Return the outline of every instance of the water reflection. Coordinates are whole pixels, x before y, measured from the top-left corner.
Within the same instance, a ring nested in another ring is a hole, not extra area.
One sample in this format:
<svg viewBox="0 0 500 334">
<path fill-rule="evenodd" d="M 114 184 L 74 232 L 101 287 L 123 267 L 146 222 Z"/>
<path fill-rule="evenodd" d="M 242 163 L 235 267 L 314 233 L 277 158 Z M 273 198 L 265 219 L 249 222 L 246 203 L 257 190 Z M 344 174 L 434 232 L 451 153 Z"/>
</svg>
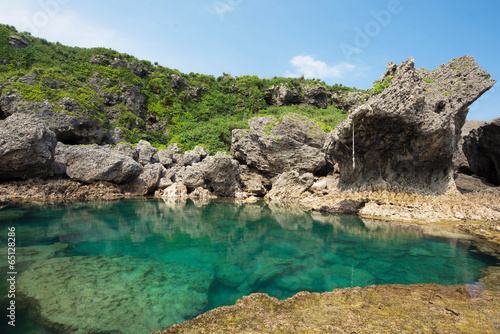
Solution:
<svg viewBox="0 0 500 334">
<path fill-rule="evenodd" d="M 55 295 L 57 305 L 61 304 L 61 295 L 71 287 L 89 286 L 88 280 L 99 283 L 100 289 L 106 291 L 108 300 L 121 303 L 123 293 L 127 291 L 126 281 L 134 280 L 134 289 L 139 285 L 145 286 L 133 292 L 139 299 L 143 295 L 145 305 L 155 305 L 159 288 L 184 299 L 185 307 L 177 305 L 171 316 L 163 319 L 160 328 L 165 327 L 167 322 L 179 321 L 202 310 L 233 303 L 244 295 L 256 292 L 265 292 L 279 298 L 285 298 L 303 290 L 320 292 L 345 287 L 375 284 L 403 284 L 431 282 L 445 284 L 465 283 L 480 276 L 479 270 L 495 263 L 495 259 L 470 252 L 471 242 L 466 236 L 415 226 L 411 227 L 372 220 L 363 220 L 356 216 L 323 214 L 319 212 L 304 211 L 298 205 L 259 202 L 246 204 L 220 201 L 202 202 L 145 199 L 108 202 L 74 203 L 45 208 L 27 206 L 0 211 L 0 222 L 16 227 L 20 251 L 25 261 L 22 278 L 28 290 L 41 284 L 41 278 L 51 282 L 53 273 L 62 281 L 52 285 L 58 290 L 44 290 L 46 295 Z M 78 296 L 68 296 L 69 302 L 86 303 Z M 130 272 L 124 282 L 122 270 L 125 266 Z M 128 306 L 124 304 L 119 309 L 130 313 Z M 93 309 L 93 304 L 87 304 L 85 313 Z M 155 316 L 149 314 L 143 315 L 147 320 Z M 55 315 L 65 311 L 55 308 Z M 189 275 L 189 279 L 182 280 L 182 275 Z M 53 268 L 68 268 L 65 272 Z M 156 311 L 159 315 L 169 310 Z M 28 292 L 40 295 L 38 291 Z M 83 277 L 88 281 L 79 281 Z"/>
</svg>

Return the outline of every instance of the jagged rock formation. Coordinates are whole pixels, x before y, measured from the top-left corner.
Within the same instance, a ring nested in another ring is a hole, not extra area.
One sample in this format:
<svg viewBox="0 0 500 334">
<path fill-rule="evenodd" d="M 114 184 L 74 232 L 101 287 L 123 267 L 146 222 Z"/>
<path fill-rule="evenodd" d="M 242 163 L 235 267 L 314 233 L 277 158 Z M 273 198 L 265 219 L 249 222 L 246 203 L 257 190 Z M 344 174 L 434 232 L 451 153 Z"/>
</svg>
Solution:
<svg viewBox="0 0 500 334">
<path fill-rule="evenodd" d="M 0 123 L 0 181 L 5 181 L 15 179 L 44 178 L 49 177 L 54 175 L 53 166 L 55 149 L 57 142 L 56 137 L 53 132 L 46 128 L 43 122 L 33 115 L 25 114 L 15 114 Z"/>
<path fill-rule="evenodd" d="M 256 169 L 263 173 L 280 173 L 287 171 L 317 172 L 326 166 L 325 154 L 320 150 L 325 138 L 325 133 L 316 123 L 301 115 L 293 114 L 283 116 L 280 120 L 272 116 L 254 118 L 249 121 L 250 130 L 233 130 L 231 153 L 240 163 Z"/>
<path fill-rule="evenodd" d="M 381 79 L 380 84 L 393 82 L 379 94 L 371 96 L 331 133 L 325 145 L 325 151 L 340 166 L 340 186 L 344 189 L 369 190 L 383 190 L 439 194 L 454 188 L 452 175 L 453 169 L 453 159 L 469 106 L 495 83 L 486 71 L 480 68 L 472 56 L 465 56 L 440 66 L 433 72 L 424 69 L 415 69 L 413 57 L 398 66 L 390 63 L 386 73 Z M 354 131 L 355 168 L 353 168 L 353 127 Z"/>
<path fill-rule="evenodd" d="M 500 185 L 500 117 L 488 122 L 485 122 L 472 130 L 464 137 L 463 150 L 469 164 L 471 171 L 477 175 L 485 177 L 487 180 L 496 185 Z"/>
</svg>

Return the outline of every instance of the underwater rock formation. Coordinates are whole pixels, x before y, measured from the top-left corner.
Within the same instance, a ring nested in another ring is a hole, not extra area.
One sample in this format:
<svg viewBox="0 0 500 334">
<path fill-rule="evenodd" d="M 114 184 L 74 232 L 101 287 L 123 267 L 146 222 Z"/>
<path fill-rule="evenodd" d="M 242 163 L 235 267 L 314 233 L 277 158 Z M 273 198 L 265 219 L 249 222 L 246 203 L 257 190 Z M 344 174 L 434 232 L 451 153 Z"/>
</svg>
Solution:
<svg viewBox="0 0 500 334">
<path fill-rule="evenodd" d="M 398 66 L 390 63 L 386 72 L 375 89 L 373 94 L 330 134 L 325 145 L 325 152 L 340 166 L 340 185 L 342 189 L 365 190 L 383 190 L 412 192 L 428 194 L 442 194 L 454 188 L 453 179 L 453 159 L 460 137 L 461 130 L 468 112 L 468 107 L 495 83 L 487 72 L 477 65 L 473 57 L 467 55 L 440 66 L 434 71 L 414 68 L 414 59 L 410 58 Z M 353 169 L 353 149 L 355 164 Z"/>
<path fill-rule="evenodd" d="M 181 322 L 198 314 L 205 308 L 208 302 L 207 292 L 214 274 L 203 268 L 177 263 L 165 263 L 119 255 L 119 256 L 73 257 L 55 258 L 35 264 L 19 276 L 18 290 L 22 295 L 19 300 L 38 314 L 39 321 L 47 328 L 60 332 L 95 333 L 147 333 Z"/>
</svg>

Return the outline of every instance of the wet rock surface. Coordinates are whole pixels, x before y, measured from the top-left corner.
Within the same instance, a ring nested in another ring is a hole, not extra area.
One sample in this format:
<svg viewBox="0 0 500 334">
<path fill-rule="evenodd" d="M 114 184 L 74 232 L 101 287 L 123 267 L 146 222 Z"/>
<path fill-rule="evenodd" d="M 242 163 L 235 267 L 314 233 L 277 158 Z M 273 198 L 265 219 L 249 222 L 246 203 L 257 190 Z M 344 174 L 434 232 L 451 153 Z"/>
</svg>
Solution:
<svg viewBox="0 0 500 334">
<path fill-rule="evenodd" d="M 38 315 L 39 321 L 46 327 L 59 332 L 90 333 L 102 332 L 131 333 L 147 333 L 177 323 L 194 316 L 203 310 L 208 303 L 207 292 L 214 275 L 205 269 L 177 263 L 162 263 L 150 260 L 121 256 L 99 256 L 97 257 L 70 257 L 56 258 L 36 263 L 19 276 L 18 287 L 23 303 L 31 306 Z M 128 302 L 133 299 L 133 303 Z"/>
<path fill-rule="evenodd" d="M 359 107 L 329 135 L 325 148 L 328 155 L 340 165 L 340 184 L 343 189 L 364 190 L 383 190 L 412 192 L 428 194 L 442 194 L 453 189 L 453 159 L 460 138 L 460 134 L 469 106 L 495 83 L 486 71 L 480 68 L 471 56 L 465 56 L 450 61 L 431 72 L 425 69 L 415 69 L 413 57 L 398 66 L 390 63 L 386 73 L 379 82 L 391 81 L 391 84 L 377 95 L 370 96 L 365 104 Z M 354 130 L 354 150 L 355 168 L 353 168 L 353 128 Z"/>
<path fill-rule="evenodd" d="M 464 286 L 443 286 L 432 284 L 408 285 L 395 285 L 369 286 L 364 288 L 353 288 L 336 290 L 322 294 L 303 292 L 283 301 L 272 298 L 264 294 L 253 294 L 240 300 L 234 305 L 215 309 L 186 322 L 154 333 L 158 334 L 177 333 L 313 333 L 410 333 L 421 332 L 494 334 L 500 330 L 500 292 L 484 290 L 478 295 L 472 298 Z"/>
</svg>

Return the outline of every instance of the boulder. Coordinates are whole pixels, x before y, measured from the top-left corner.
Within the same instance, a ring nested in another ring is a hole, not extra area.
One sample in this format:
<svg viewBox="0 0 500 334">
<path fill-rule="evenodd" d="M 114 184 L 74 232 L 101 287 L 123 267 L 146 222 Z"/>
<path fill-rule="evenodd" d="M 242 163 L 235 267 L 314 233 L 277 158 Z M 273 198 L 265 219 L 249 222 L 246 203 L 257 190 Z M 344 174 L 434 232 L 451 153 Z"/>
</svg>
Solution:
<svg viewBox="0 0 500 334">
<path fill-rule="evenodd" d="M 143 167 L 131 158 L 117 153 L 111 147 L 102 147 L 95 145 L 87 146 L 70 146 L 64 149 L 57 157 L 57 161 L 66 166 L 66 173 L 71 179 L 88 183 L 99 181 L 107 181 L 118 184 L 125 183 L 132 180 L 143 172 Z"/>
<path fill-rule="evenodd" d="M 366 190 L 383 190 L 413 192 L 427 194 L 442 194 L 455 188 L 453 180 L 453 159 L 460 137 L 461 130 L 468 112 L 468 107 L 495 83 L 487 72 L 478 66 L 473 57 L 465 56 L 440 66 L 434 71 L 414 68 L 414 61 L 411 57 L 399 66 L 390 63 L 387 71 L 369 99 L 358 108 L 329 135 L 324 148 L 328 156 L 339 165 L 340 173 L 339 186 L 343 189 Z M 353 128 L 354 132 L 354 166 L 353 161 Z"/>
<path fill-rule="evenodd" d="M 264 173 L 280 173 L 293 170 L 307 172 L 316 172 L 326 166 L 325 156 L 321 148 L 326 135 L 322 129 L 314 122 L 301 115 L 291 114 L 278 119 L 271 116 L 263 118 L 254 118 L 249 121 L 250 130 L 233 129 L 231 153 L 241 164 L 245 164 Z"/>
<path fill-rule="evenodd" d="M 288 83 L 282 83 L 282 84 L 268 88 L 265 93 L 265 100 L 268 105 L 283 106 L 294 104 L 300 104 L 302 97 L 300 91 L 293 88 L 289 88 Z"/>
<path fill-rule="evenodd" d="M 172 152 L 167 150 L 168 149 L 161 149 L 157 152 L 157 156 L 158 160 L 164 167 L 169 168 L 173 163 L 173 154 Z"/>
<path fill-rule="evenodd" d="M 23 49 L 28 47 L 29 46 L 29 42 L 24 39 L 23 38 L 18 36 L 12 35 L 10 38 L 9 45 L 13 47 L 15 49 Z"/>
<path fill-rule="evenodd" d="M 159 181 L 165 169 L 165 168 L 159 163 L 145 165 L 140 175 L 135 179 L 127 186 L 128 190 L 138 195 L 146 195 L 151 193 L 155 191 L 159 183 Z"/>
<path fill-rule="evenodd" d="M 330 98 L 331 94 L 328 92 L 324 86 L 318 84 L 313 86 L 309 85 L 305 85 L 303 88 L 303 96 L 302 103 L 315 106 L 319 108 L 327 108 L 330 103 Z"/>
<path fill-rule="evenodd" d="M 189 166 L 199 162 L 209 155 L 210 153 L 208 149 L 200 146 L 196 146 L 192 151 L 186 151 L 183 155 L 181 159 L 179 159 L 178 164 L 180 166 Z"/>
<path fill-rule="evenodd" d="M 156 148 L 152 147 L 150 143 L 144 140 L 140 140 L 136 145 L 136 149 L 138 153 L 138 162 L 143 166 L 150 163 L 154 163 L 158 162 L 156 154 L 159 150 Z"/>
<path fill-rule="evenodd" d="M 55 134 L 47 128 L 43 122 L 35 116 L 30 114 L 15 114 L 0 122 L 0 181 L 5 181 L 15 179 L 46 178 L 54 175 L 53 165 L 57 140 Z"/>
<path fill-rule="evenodd" d="M 240 188 L 240 184 L 241 180 L 240 175 L 240 168 L 238 161 L 229 156 L 223 152 L 217 152 L 216 156 L 209 156 L 196 166 L 201 172 L 208 188 L 215 195 L 219 197 L 234 197 L 234 195 Z"/>
<path fill-rule="evenodd" d="M 490 182 L 496 185 L 500 185 L 500 118 L 497 118 L 491 121 L 486 122 L 469 132 L 468 135 L 464 136 L 463 151 L 466 157 L 470 167 L 473 173 L 486 178 Z"/>
<path fill-rule="evenodd" d="M 250 196 L 256 196 L 260 197 L 265 195 L 268 192 L 264 185 L 265 181 L 263 176 L 259 174 L 257 170 L 252 169 L 245 165 L 240 166 L 241 173 L 240 178 L 241 176 L 241 182 L 243 186 L 243 191 Z"/>
<path fill-rule="evenodd" d="M 304 192 L 312 186 L 314 182 L 314 178 L 313 174 L 309 173 L 300 174 L 299 172 L 295 171 L 289 171 L 281 174 L 278 178 L 273 184 L 272 188 L 266 196 L 268 199 L 279 201 L 296 200 L 300 198 Z"/>
<path fill-rule="evenodd" d="M 186 185 L 179 183 L 176 182 L 171 185 L 165 189 L 162 195 L 162 198 L 186 198 L 188 197 Z"/>
<path fill-rule="evenodd" d="M 114 152 L 118 154 L 126 156 L 133 159 L 133 160 L 138 161 L 139 157 L 139 155 L 135 147 L 130 144 L 126 143 L 119 143 L 121 144 L 117 144 L 114 148 Z"/>
</svg>

